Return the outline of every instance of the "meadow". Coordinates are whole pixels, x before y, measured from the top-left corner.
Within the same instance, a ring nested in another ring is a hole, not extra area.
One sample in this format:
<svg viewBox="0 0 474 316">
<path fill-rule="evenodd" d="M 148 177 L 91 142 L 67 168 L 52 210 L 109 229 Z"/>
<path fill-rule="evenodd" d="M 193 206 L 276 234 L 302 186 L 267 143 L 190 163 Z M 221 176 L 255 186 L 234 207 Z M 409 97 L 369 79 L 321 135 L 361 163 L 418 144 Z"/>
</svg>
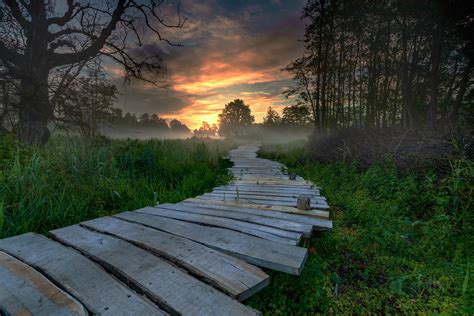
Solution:
<svg viewBox="0 0 474 316">
<path fill-rule="evenodd" d="M 472 264 L 474 244 L 474 216 L 472 207 L 474 167 L 473 161 L 461 158 L 451 160 L 451 171 L 443 175 L 434 171 L 421 174 L 401 173 L 390 161 L 375 164 L 366 169 L 361 169 L 350 163 L 322 164 L 312 160 L 304 144 L 296 144 L 292 146 L 265 146 L 259 156 L 277 160 L 287 165 L 289 169 L 322 187 L 322 191 L 332 206 L 333 231 L 316 234 L 306 242 L 310 255 L 301 277 L 296 277 L 271 271 L 271 285 L 250 299 L 249 304 L 270 315 L 334 314 L 339 315 L 362 314 L 474 314 L 473 268 Z"/>
<path fill-rule="evenodd" d="M 303 244 L 309 249 L 309 258 L 301 276 L 297 277 L 272 271 L 270 285 L 245 302 L 268 315 L 359 314 L 413 314 L 417 313 L 474 314 L 472 252 L 474 248 L 472 207 L 474 166 L 472 161 L 460 158 L 451 160 L 451 172 L 402 173 L 389 161 L 362 169 L 355 164 L 342 162 L 322 164 L 311 158 L 304 142 L 291 145 L 265 145 L 258 155 L 277 160 L 287 165 L 289 169 L 322 187 L 322 192 L 332 206 L 333 231 L 317 233 Z M 112 140 L 105 138 L 93 139 L 54 137 L 44 148 L 20 144 L 8 135 L 0 138 L 0 238 L 32 231 L 42 233 L 90 219 L 166 202 L 175 202 L 198 195 L 230 180 L 227 170 L 231 163 L 224 157 L 234 143 L 213 140 Z"/>
<path fill-rule="evenodd" d="M 22 144 L 7 136 L 0 138 L 0 239 L 30 231 L 45 233 L 52 229 L 67 226 L 86 220 L 128 210 L 132 210 L 159 203 L 176 202 L 203 193 L 220 184 L 227 182 L 229 178 L 227 172 L 230 162 L 223 158 L 231 144 L 215 141 L 181 140 L 112 140 L 105 138 L 90 140 L 79 138 L 53 137 L 45 147 L 36 147 Z"/>
</svg>

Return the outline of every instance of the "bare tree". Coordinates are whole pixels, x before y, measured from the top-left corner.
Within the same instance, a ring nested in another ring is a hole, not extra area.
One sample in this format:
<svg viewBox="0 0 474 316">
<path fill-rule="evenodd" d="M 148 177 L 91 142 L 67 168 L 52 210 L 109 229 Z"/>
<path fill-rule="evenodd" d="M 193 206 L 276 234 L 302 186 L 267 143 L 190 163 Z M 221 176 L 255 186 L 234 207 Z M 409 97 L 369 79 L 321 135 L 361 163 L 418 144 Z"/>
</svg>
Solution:
<svg viewBox="0 0 474 316">
<path fill-rule="evenodd" d="M 118 112 L 114 105 L 114 101 L 116 101 L 116 87 L 108 81 L 106 75 L 100 67 L 98 63 L 95 68 L 89 69 L 86 76 L 81 76 L 77 78 L 65 88 L 64 93 L 60 94 L 55 102 L 55 119 L 63 128 L 78 131 L 85 137 L 94 137 L 98 135 L 100 130 L 100 126 L 116 118 Z"/>
<path fill-rule="evenodd" d="M 135 49 L 143 44 L 143 40 L 151 33 L 159 39 L 171 43 L 160 34 L 162 27 L 180 28 L 186 20 L 179 17 L 179 6 L 177 19 L 173 24 L 169 24 L 164 20 L 163 1 L 107 0 L 66 0 L 62 5 L 52 0 L 3 0 L 0 4 L 0 59 L 9 75 L 18 81 L 17 92 L 19 96 L 18 108 L 19 120 L 17 131 L 19 138 L 30 143 L 45 143 L 49 137 L 48 123 L 53 117 L 53 107 L 50 101 L 50 74 L 60 68 L 67 72 L 80 65 L 102 56 L 107 56 L 124 67 L 127 76 L 150 81 L 154 81 L 147 74 L 160 72 L 162 68 L 160 56 L 155 51 Z"/>
</svg>

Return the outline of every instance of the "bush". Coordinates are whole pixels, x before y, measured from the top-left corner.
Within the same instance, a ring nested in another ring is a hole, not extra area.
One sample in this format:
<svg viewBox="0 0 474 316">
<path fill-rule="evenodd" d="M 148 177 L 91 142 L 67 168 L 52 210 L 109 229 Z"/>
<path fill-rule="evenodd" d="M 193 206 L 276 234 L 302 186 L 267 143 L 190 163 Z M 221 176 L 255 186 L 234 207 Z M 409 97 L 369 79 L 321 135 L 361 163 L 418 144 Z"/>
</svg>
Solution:
<svg viewBox="0 0 474 316">
<path fill-rule="evenodd" d="M 396 128 L 372 129 L 359 129 L 353 128 L 341 130 L 331 135 L 321 136 L 314 134 L 310 137 L 309 150 L 312 159 L 322 162 L 328 163 L 340 161 L 356 162 L 359 167 L 367 168 L 373 164 L 390 160 L 402 171 L 424 171 L 434 168 L 448 172 L 450 171 L 449 161 L 462 147 L 465 151 L 471 148 L 468 144 L 472 143 L 472 136 L 465 136 L 455 140 L 448 134 L 425 130 L 408 130 Z"/>
<path fill-rule="evenodd" d="M 400 172 L 394 163 L 377 163 L 363 170 L 357 164 L 348 162 L 321 163 L 314 160 L 313 151 L 301 146 L 264 147 L 260 155 L 269 158 L 276 158 L 289 167 L 290 172 L 295 172 L 321 186 L 331 206 L 331 217 L 334 222 L 334 231 L 316 234 L 306 244 L 309 250 L 309 258 L 301 276 L 295 277 L 272 271 L 272 284 L 250 300 L 251 305 L 273 315 L 302 314 L 429 314 L 433 313 L 452 314 L 472 314 L 474 310 L 472 251 L 474 247 L 474 216 L 472 210 L 474 167 L 472 160 L 458 158 L 450 161 L 450 170 L 448 174 L 439 174 L 434 170 L 420 174 Z"/>
</svg>

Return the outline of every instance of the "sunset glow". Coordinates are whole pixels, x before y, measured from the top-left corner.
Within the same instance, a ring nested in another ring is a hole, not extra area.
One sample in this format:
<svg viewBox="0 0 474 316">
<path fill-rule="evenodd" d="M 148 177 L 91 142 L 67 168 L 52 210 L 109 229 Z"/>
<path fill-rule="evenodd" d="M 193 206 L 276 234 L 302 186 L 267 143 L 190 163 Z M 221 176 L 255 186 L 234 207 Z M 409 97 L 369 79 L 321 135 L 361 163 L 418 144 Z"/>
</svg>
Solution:
<svg viewBox="0 0 474 316">
<path fill-rule="evenodd" d="M 234 6 L 232 1 L 217 2 L 208 0 L 197 3 L 193 1 L 183 1 L 182 5 L 187 15 L 188 21 L 182 29 L 171 32 L 165 35 L 175 42 L 182 43 L 183 47 L 174 47 L 156 42 L 156 47 L 146 48 L 160 51 L 167 71 L 165 80 L 171 85 L 169 89 L 160 89 L 142 82 L 136 82 L 125 88 L 118 103 L 125 112 L 142 113 L 155 113 L 166 119 L 178 119 L 192 129 L 198 128 L 204 120 L 211 124 L 218 123 L 218 116 L 225 104 L 237 98 L 241 98 L 249 105 L 257 122 L 261 122 L 269 105 L 281 112 L 282 107 L 291 104 L 291 100 L 285 99 L 282 93 L 290 84 L 289 74 L 281 71 L 290 61 L 301 54 L 303 45 L 295 39 L 301 38 L 304 27 L 303 22 L 299 18 L 304 1 L 289 1 L 285 3 L 278 1 L 249 2 L 244 5 Z M 108 71 L 113 76 L 120 76 L 120 70 L 114 68 Z"/>
</svg>

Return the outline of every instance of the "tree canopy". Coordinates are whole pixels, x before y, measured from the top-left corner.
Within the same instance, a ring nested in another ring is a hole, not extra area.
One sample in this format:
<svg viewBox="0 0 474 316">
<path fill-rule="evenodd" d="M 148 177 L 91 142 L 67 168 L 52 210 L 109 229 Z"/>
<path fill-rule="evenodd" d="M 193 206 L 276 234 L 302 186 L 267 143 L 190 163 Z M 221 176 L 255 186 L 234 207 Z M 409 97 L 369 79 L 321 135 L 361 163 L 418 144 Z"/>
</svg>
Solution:
<svg viewBox="0 0 474 316">
<path fill-rule="evenodd" d="M 263 119 L 263 123 L 267 125 L 273 125 L 281 123 L 281 118 L 277 111 L 275 110 L 270 106 L 269 106 L 266 113 L 265 117 Z"/>
<path fill-rule="evenodd" d="M 221 114 L 219 114 L 219 134 L 223 136 L 240 136 L 246 134 L 246 128 L 252 125 L 255 120 L 254 116 L 251 114 L 251 110 L 249 106 L 241 99 L 235 99 L 235 100 L 226 104 Z"/>
<path fill-rule="evenodd" d="M 388 0 L 374 1 L 340 0 L 331 1 L 319 0 L 308 0 L 302 16 L 308 21 L 305 33 L 305 52 L 285 69 L 294 75 L 295 86 L 287 91 L 287 95 L 296 97 L 298 104 L 306 106 L 309 110 L 316 129 L 321 132 L 347 127 L 362 127 L 377 128 L 390 126 L 417 127 L 457 126 L 473 118 L 472 85 L 472 75 L 474 67 L 474 42 L 472 38 L 474 3 L 459 0 L 419 1 Z"/>
</svg>

